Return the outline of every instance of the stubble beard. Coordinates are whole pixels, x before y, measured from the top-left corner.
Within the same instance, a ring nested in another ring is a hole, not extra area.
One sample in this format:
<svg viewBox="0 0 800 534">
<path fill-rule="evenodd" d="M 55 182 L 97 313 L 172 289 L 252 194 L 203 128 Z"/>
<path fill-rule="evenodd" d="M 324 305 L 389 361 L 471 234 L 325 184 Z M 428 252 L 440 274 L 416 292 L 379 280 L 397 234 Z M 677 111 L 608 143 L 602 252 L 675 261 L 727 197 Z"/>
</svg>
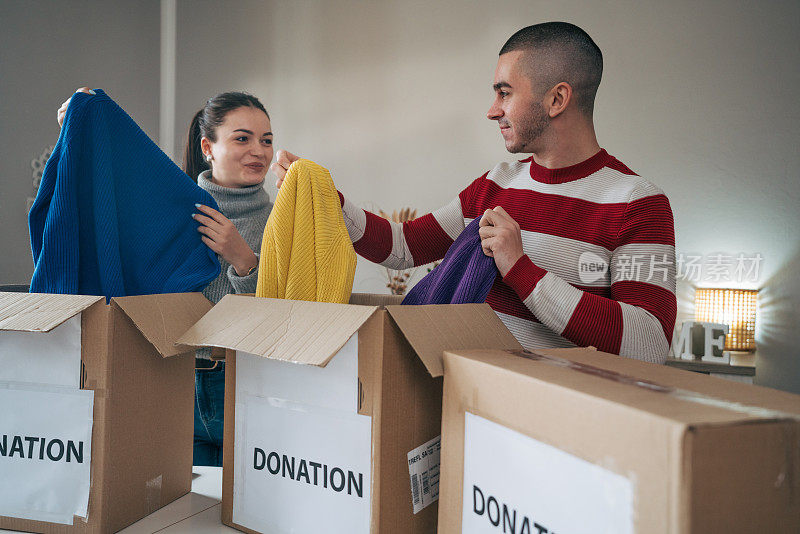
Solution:
<svg viewBox="0 0 800 534">
<path fill-rule="evenodd" d="M 526 115 L 515 121 L 514 129 L 517 138 L 511 146 L 506 146 L 508 152 L 513 153 L 530 153 L 535 152 L 535 148 L 538 142 L 550 125 L 550 118 L 541 103 L 536 102 Z"/>
</svg>

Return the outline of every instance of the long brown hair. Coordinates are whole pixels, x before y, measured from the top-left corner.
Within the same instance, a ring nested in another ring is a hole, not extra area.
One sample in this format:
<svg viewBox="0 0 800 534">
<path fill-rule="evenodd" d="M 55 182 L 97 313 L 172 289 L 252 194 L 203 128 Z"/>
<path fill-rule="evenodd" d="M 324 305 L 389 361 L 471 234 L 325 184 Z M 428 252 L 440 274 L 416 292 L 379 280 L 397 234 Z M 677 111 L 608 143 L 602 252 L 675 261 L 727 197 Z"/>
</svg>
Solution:
<svg viewBox="0 0 800 534">
<path fill-rule="evenodd" d="M 257 109 L 265 113 L 269 120 L 269 115 L 263 105 L 255 96 L 241 92 L 225 92 L 217 95 L 208 100 L 204 106 L 194 116 L 189 126 L 186 147 L 184 155 L 183 169 L 186 174 L 196 181 L 199 174 L 210 168 L 203 154 L 201 146 L 201 140 L 204 136 L 212 142 L 216 141 L 216 129 L 221 124 L 228 113 L 242 107 L 249 107 Z"/>
</svg>

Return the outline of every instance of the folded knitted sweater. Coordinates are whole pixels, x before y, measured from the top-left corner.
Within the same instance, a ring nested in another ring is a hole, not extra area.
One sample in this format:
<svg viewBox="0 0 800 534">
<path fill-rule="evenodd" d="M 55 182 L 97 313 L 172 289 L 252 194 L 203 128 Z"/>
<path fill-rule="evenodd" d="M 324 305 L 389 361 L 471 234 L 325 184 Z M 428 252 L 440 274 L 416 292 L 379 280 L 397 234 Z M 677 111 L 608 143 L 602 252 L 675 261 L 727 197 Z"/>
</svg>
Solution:
<svg viewBox="0 0 800 534">
<path fill-rule="evenodd" d="M 347 303 L 351 294 L 356 264 L 356 256 L 344 222 L 338 194 L 328 170 L 311 161 L 302 159 L 293 163 L 288 169 L 265 228 L 261 248 L 256 296 L 312 301 Z"/>
<path fill-rule="evenodd" d="M 483 254 L 479 232 L 480 218 L 476 218 L 461 232 L 456 240 L 449 248 L 442 262 L 412 288 L 401 303 L 405 305 L 434 304 L 481 303 L 485 301 L 498 273 L 494 259 Z"/>
<path fill-rule="evenodd" d="M 161 151 L 126 113 L 100 89 L 95 94 L 75 93 L 70 102 L 58 141 L 45 167 L 39 191 L 29 214 L 29 227 L 35 267 L 30 292 L 102 295 L 109 299 L 116 296 L 200 291 L 221 272 L 215 253 L 201 242 L 196 223 L 191 217 L 196 202 L 217 208 L 213 198 L 200 188 Z"/>
</svg>

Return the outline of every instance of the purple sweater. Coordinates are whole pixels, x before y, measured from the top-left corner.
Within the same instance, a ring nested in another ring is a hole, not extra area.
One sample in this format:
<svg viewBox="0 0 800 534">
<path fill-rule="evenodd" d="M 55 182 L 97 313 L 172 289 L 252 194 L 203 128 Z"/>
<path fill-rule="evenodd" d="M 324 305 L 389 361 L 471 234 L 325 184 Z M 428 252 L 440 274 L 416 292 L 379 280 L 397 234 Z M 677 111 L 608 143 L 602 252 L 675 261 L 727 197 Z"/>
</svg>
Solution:
<svg viewBox="0 0 800 534">
<path fill-rule="evenodd" d="M 475 218 L 461 233 L 450 247 L 441 263 L 411 289 L 403 301 L 403 305 L 477 303 L 481 303 L 485 301 L 498 273 L 494 259 L 483 254 L 479 232 L 479 218 Z"/>
</svg>

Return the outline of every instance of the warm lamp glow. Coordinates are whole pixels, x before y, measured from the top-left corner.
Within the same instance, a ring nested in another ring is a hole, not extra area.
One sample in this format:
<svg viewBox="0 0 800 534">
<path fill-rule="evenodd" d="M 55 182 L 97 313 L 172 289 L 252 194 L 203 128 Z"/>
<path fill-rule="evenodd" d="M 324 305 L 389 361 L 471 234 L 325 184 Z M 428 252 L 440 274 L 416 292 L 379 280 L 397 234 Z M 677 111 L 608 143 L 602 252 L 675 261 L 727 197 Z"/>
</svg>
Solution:
<svg viewBox="0 0 800 534">
<path fill-rule="evenodd" d="M 726 338 L 724 349 L 734 351 L 750 351 L 755 350 L 755 325 L 757 290 L 725 289 L 697 289 L 695 295 L 696 317 L 697 321 L 725 324 L 729 326 L 730 331 Z"/>
</svg>

